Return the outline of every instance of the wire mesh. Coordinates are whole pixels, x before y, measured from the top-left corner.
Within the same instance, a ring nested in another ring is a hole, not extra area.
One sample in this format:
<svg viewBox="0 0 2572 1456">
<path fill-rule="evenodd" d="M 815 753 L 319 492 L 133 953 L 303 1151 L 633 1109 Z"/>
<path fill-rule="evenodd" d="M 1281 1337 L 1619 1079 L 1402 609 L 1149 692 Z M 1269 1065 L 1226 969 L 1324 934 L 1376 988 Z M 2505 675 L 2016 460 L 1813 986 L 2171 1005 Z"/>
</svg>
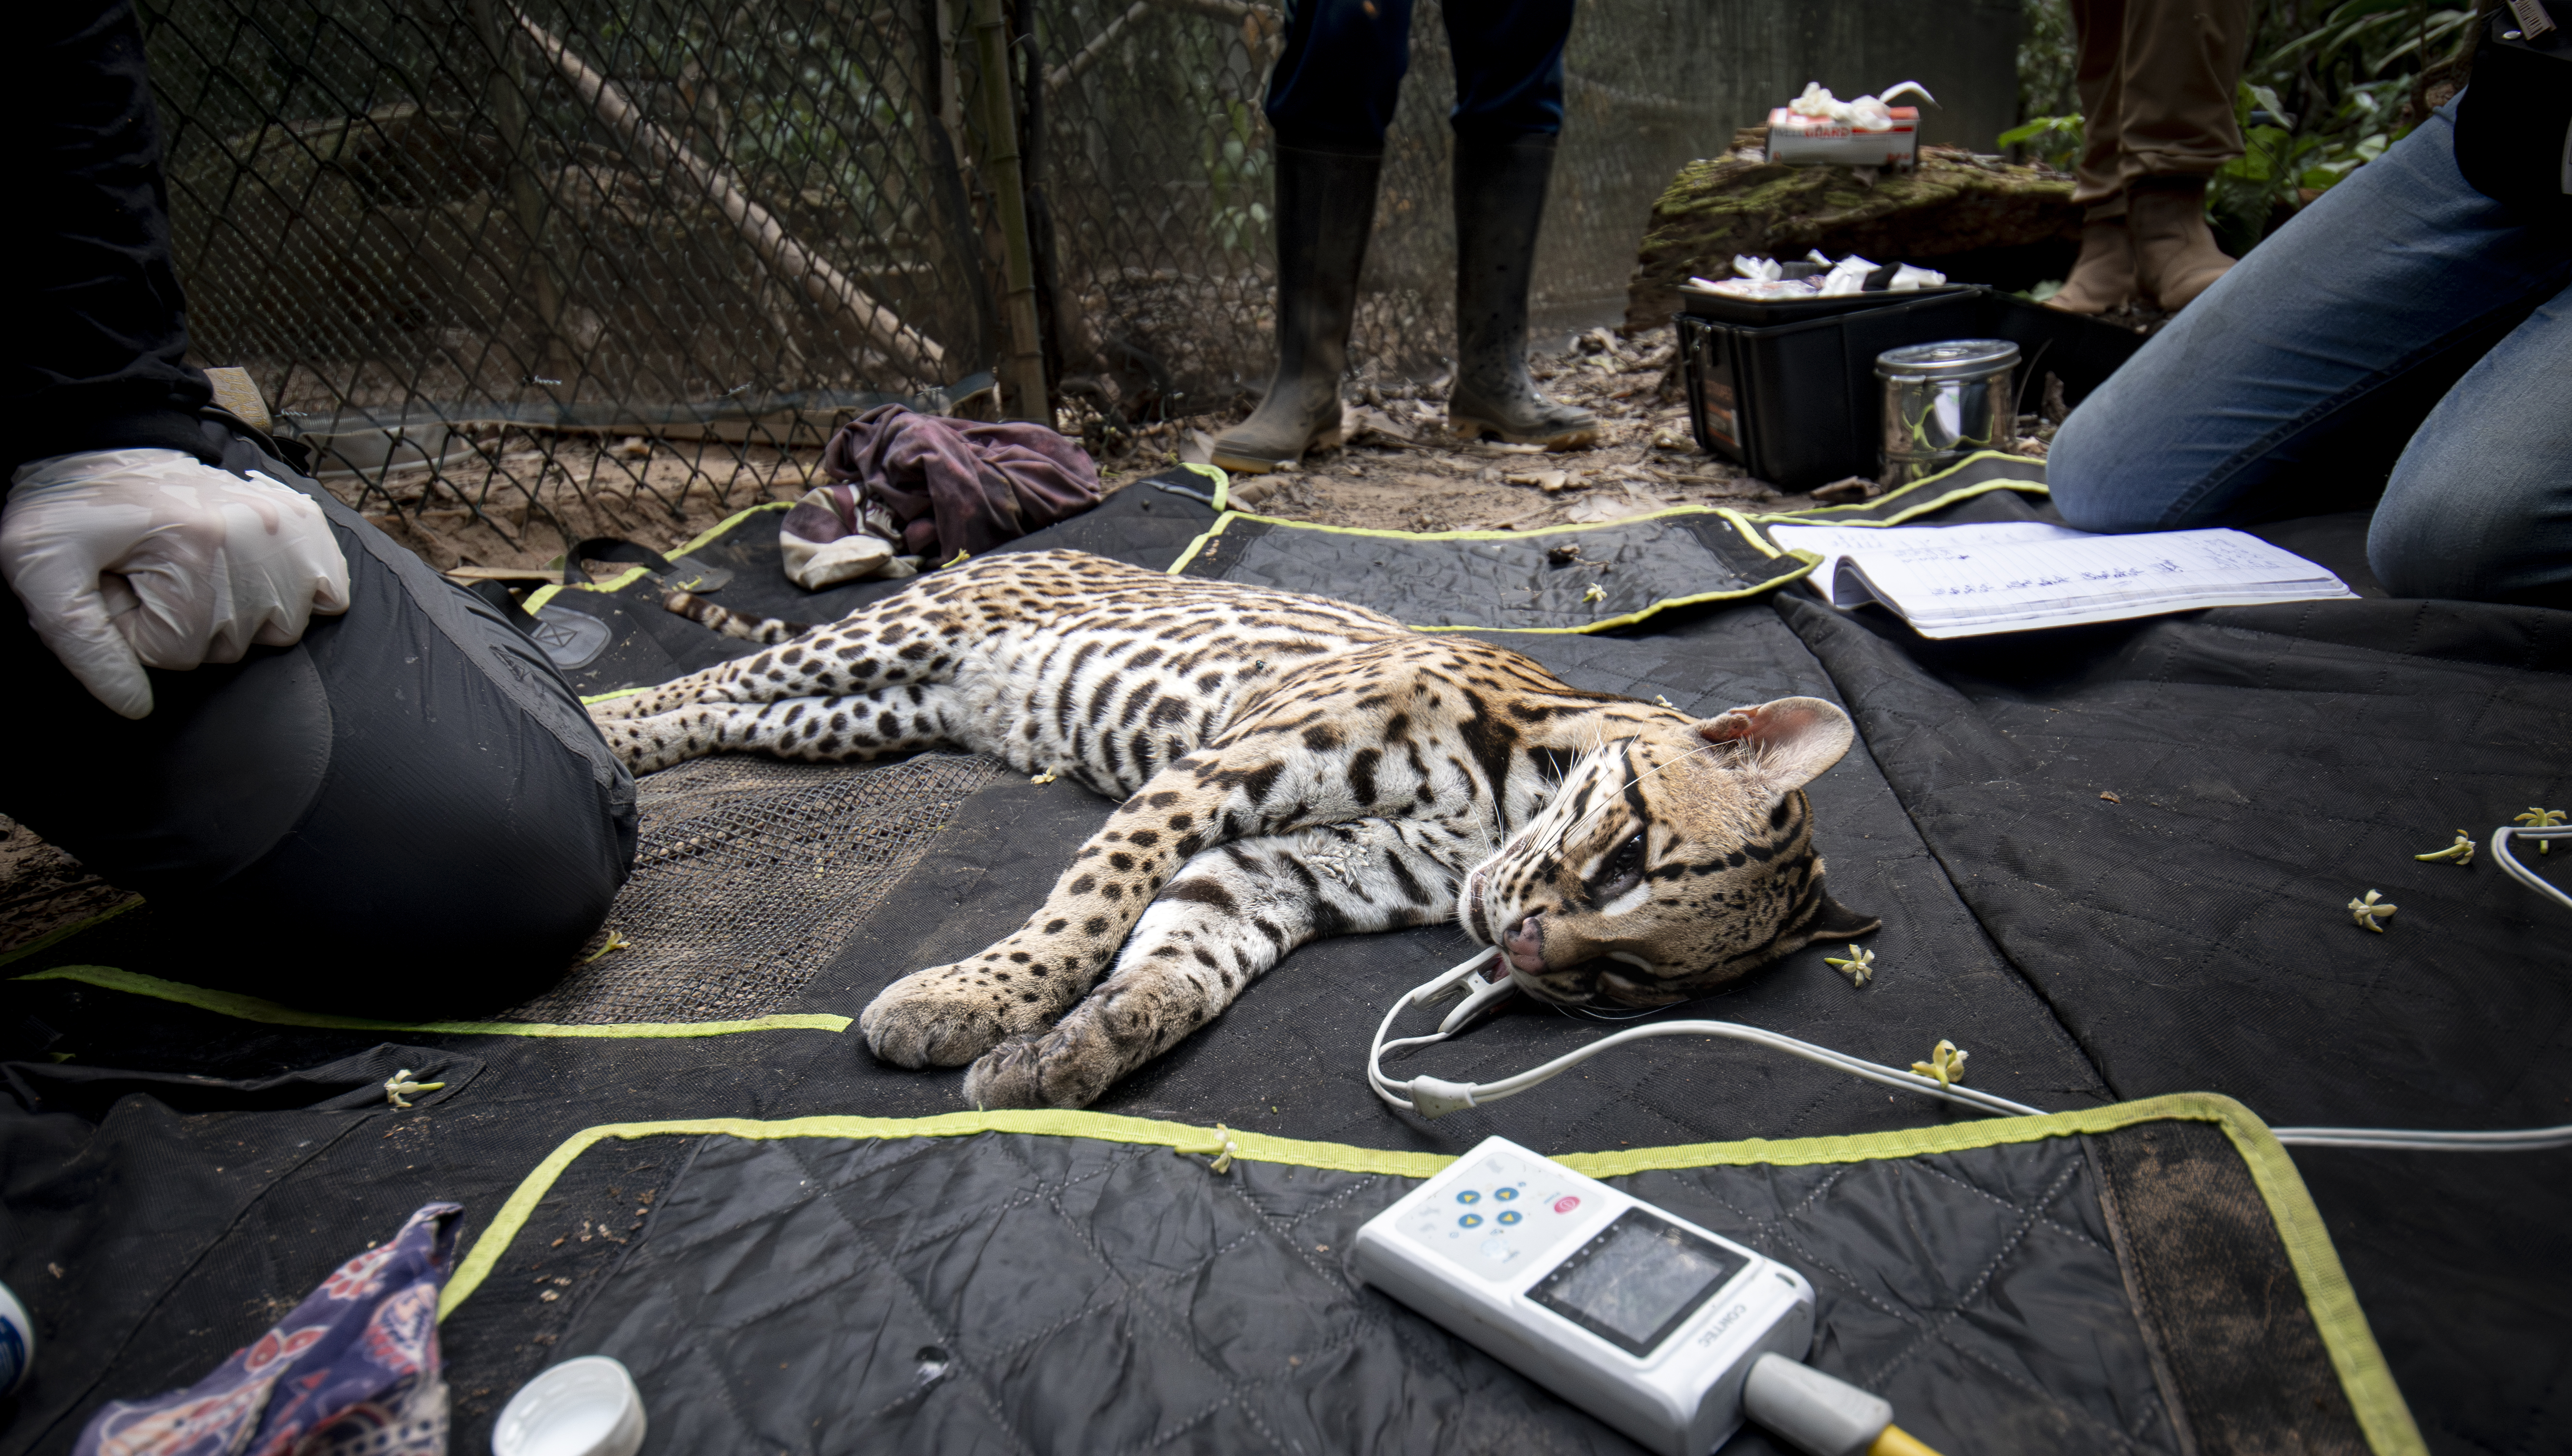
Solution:
<svg viewBox="0 0 2572 1456">
<path fill-rule="evenodd" d="M 805 482 L 796 459 L 853 412 L 889 398 L 945 407 L 948 387 L 1001 360 L 1002 239 L 966 0 L 786 0 L 748 7 L 679 0 L 143 0 L 163 118 L 176 240 L 199 360 L 243 366 L 359 508 L 393 515 L 461 509 L 510 537 L 568 526 L 546 502 L 603 491 L 679 514 L 689 491 L 724 510 Z M 1264 384 L 1275 311 L 1264 86 L 1283 41 L 1283 11 L 1243 0 L 1004 0 L 1044 353 L 1060 423 L 1133 422 L 1224 407 Z M 1532 301 L 1540 321 L 1595 323 L 1613 316 L 1651 200 L 1679 165 L 1722 144 L 1733 126 L 1716 23 L 1694 6 L 1650 0 L 1588 0 L 1567 54 L 1567 123 Z M 1361 371 L 1433 378 L 1453 336 L 1447 112 L 1455 92 L 1439 4 L 1417 6 L 1413 63 L 1390 143 L 1355 342 Z M 640 435 L 676 470 L 600 444 Z"/>
<path fill-rule="evenodd" d="M 694 761 L 639 780 L 640 841 L 635 866 L 584 961 L 550 991 L 503 1016 L 505 1020 L 581 1024 L 700 1022 L 758 1017 L 786 1009 L 934 842 L 963 802 L 1002 771 L 996 760 L 974 756 L 924 754 L 900 763 L 856 772 L 843 766 L 783 763 L 732 755 Z"/>
</svg>

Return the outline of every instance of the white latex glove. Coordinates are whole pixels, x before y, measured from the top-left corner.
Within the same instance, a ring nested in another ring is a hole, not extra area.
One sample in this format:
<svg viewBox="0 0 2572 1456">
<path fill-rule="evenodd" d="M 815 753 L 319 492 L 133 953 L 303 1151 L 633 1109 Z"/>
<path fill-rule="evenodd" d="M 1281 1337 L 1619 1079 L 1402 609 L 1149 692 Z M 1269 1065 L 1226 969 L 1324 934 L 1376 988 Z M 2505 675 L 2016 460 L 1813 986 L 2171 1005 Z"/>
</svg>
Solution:
<svg viewBox="0 0 2572 1456">
<path fill-rule="evenodd" d="M 85 452 L 38 461 L 19 469 L 0 517 L 0 574 L 19 597 L 38 636 L 98 700 L 129 719 L 148 717 L 154 704 L 145 666 L 180 670 L 240 660 L 252 644 L 282 646 L 299 641 L 313 613 L 337 614 L 349 607 L 347 566 L 317 501 L 262 474 L 244 479 L 176 450 L 144 448 Z"/>
</svg>

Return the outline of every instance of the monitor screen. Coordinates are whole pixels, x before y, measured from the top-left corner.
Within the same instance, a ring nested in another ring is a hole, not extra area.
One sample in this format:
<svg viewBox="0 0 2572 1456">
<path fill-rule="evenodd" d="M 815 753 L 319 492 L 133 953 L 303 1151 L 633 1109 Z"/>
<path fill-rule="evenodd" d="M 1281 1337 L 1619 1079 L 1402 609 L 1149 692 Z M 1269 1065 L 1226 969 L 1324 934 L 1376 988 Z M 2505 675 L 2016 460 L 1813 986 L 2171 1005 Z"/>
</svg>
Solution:
<svg viewBox="0 0 2572 1456">
<path fill-rule="evenodd" d="M 1737 1267 L 1721 1248 L 1640 1208 L 1630 1208 L 1530 1289 L 1528 1296 L 1636 1356 L 1645 1355 L 1718 1290 Z"/>
</svg>

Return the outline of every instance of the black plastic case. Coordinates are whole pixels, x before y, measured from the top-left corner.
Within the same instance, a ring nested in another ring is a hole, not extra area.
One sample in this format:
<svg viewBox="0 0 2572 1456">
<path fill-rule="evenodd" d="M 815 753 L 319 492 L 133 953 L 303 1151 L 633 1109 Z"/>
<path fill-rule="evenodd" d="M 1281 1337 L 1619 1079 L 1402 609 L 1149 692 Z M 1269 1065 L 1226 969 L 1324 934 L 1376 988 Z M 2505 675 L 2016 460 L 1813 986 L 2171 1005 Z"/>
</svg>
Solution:
<svg viewBox="0 0 2572 1456">
<path fill-rule="evenodd" d="M 1896 303 L 1759 327 L 1688 314 L 1674 315 L 1692 430 L 1699 447 L 1742 463 L 1755 476 L 1787 490 L 1809 489 L 1844 477 L 1877 473 L 1879 389 L 1873 370 L 1875 358 L 1888 349 L 1958 339 L 2001 338 L 2020 344 L 2019 410 L 2035 407 L 2047 372 L 2063 379 L 2067 400 L 2076 403 L 2143 345 L 2143 336 L 2125 328 L 2055 311 L 1982 288 L 1929 291 Z"/>
</svg>

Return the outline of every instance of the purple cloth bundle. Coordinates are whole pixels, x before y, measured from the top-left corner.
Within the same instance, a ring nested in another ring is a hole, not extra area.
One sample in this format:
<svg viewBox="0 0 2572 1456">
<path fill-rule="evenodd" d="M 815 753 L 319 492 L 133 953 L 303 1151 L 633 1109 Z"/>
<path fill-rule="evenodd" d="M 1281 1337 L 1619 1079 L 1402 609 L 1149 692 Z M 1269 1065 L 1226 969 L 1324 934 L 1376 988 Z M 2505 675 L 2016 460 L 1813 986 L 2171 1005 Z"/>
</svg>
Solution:
<svg viewBox="0 0 2572 1456">
<path fill-rule="evenodd" d="M 1088 509 L 1100 499 L 1095 463 L 1076 443 L 1044 425 L 1021 421 L 989 423 L 919 414 L 897 403 L 877 407 L 840 428 L 824 449 L 823 466 L 832 479 L 856 484 L 869 505 L 882 505 L 901 534 L 894 543 L 901 553 L 925 555 L 933 567 L 953 559 L 958 552 L 977 553 Z M 855 528 L 859 511 L 851 510 L 847 521 Z"/>
<path fill-rule="evenodd" d="M 285 1319 L 192 1387 L 143 1401 L 109 1403 L 89 1421 L 74 1456 L 445 1456 L 449 1412 L 436 1329 L 437 1300 L 453 1261 L 458 1203 L 431 1203 L 415 1212 L 391 1241 L 346 1261 Z"/>
</svg>

